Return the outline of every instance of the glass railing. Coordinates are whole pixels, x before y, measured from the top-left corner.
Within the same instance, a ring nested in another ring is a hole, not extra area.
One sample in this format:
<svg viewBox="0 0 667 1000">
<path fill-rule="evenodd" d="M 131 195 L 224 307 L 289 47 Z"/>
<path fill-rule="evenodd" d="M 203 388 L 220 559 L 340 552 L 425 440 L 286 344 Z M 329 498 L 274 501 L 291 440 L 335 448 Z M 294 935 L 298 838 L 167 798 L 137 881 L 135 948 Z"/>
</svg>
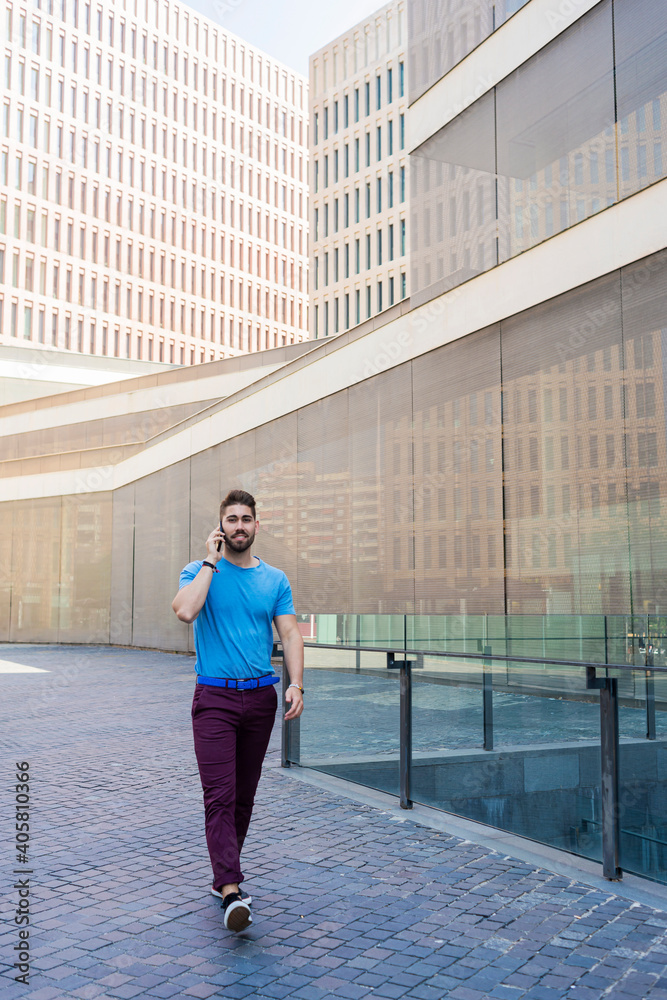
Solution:
<svg viewBox="0 0 667 1000">
<path fill-rule="evenodd" d="M 623 870 L 667 883 L 667 616 L 478 616 L 299 615 L 306 646 L 307 710 L 301 719 L 284 727 L 283 763 L 309 767 L 399 796 L 402 804 L 423 803 L 602 863 L 606 878 L 619 878 Z"/>
</svg>

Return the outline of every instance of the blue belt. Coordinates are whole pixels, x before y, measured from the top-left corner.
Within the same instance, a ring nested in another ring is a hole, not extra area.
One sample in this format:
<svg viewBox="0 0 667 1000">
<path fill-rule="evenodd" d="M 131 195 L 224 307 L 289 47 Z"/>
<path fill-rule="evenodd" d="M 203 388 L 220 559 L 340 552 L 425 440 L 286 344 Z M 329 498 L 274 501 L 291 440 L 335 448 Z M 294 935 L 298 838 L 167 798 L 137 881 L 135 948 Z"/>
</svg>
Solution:
<svg viewBox="0 0 667 1000">
<path fill-rule="evenodd" d="M 280 677 L 273 675 L 268 675 L 258 678 L 240 680 L 197 675 L 197 684 L 209 685 L 240 690 L 244 690 L 260 688 L 279 683 Z"/>
</svg>

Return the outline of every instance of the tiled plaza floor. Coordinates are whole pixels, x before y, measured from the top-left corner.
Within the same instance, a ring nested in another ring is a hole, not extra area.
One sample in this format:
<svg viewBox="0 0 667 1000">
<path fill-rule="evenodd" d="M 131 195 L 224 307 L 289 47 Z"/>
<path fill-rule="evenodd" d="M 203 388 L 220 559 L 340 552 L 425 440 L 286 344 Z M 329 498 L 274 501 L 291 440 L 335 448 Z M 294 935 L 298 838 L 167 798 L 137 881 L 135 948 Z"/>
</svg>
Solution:
<svg viewBox="0 0 667 1000">
<path fill-rule="evenodd" d="M 280 769 L 277 738 L 271 747 L 244 856 L 247 888 L 253 893 L 255 923 L 240 936 L 225 931 L 218 902 L 208 892 L 210 872 L 203 833 L 203 811 L 191 739 L 189 711 L 193 683 L 192 658 L 122 649 L 2 646 L 0 657 L 50 671 L 39 673 L 0 673 L 3 764 L 2 832 L 7 866 L 2 891 L 2 996 L 54 1000 L 62 997 L 111 998 L 155 997 L 362 998 L 545 1000 L 667 1000 L 667 914 L 409 822 L 397 823 L 390 814 L 299 781 Z M 29 761 L 31 780 L 31 973 L 28 986 L 14 983 L 14 947 L 18 942 L 13 841 L 14 761 Z"/>
</svg>

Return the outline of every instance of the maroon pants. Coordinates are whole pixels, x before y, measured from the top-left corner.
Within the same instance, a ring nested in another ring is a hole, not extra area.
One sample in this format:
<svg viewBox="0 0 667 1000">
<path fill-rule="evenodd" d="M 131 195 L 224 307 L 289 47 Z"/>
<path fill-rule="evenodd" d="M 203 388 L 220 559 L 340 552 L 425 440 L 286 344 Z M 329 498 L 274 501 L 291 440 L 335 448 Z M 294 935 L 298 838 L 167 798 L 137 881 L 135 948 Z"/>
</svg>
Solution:
<svg viewBox="0 0 667 1000">
<path fill-rule="evenodd" d="M 206 838 L 213 871 L 213 886 L 219 889 L 223 884 L 240 883 L 243 879 L 240 864 L 240 855 L 251 818 L 255 794 L 278 707 L 275 686 L 240 691 L 197 683 L 193 699 L 192 712 L 194 744 L 204 796 Z"/>
</svg>

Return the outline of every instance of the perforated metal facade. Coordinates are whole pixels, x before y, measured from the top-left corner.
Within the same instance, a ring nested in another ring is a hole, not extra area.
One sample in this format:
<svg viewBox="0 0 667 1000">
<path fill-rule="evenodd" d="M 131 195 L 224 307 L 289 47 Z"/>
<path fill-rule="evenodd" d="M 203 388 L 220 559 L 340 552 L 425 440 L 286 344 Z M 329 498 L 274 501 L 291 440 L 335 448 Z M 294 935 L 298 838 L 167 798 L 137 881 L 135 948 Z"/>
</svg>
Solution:
<svg viewBox="0 0 667 1000">
<path fill-rule="evenodd" d="M 3 576 L 0 592 L 0 637 L 13 640 L 110 641 L 179 649 L 188 648 L 188 631 L 170 611 L 180 569 L 190 558 L 203 558 L 205 537 L 215 524 L 220 497 L 229 487 L 240 485 L 257 494 L 261 527 L 256 552 L 289 574 L 299 612 L 619 614 L 663 612 L 667 601 L 667 443 L 665 368 L 667 364 L 667 249 L 526 311 L 250 430 L 113 493 L 1 503 Z"/>
</svg>

